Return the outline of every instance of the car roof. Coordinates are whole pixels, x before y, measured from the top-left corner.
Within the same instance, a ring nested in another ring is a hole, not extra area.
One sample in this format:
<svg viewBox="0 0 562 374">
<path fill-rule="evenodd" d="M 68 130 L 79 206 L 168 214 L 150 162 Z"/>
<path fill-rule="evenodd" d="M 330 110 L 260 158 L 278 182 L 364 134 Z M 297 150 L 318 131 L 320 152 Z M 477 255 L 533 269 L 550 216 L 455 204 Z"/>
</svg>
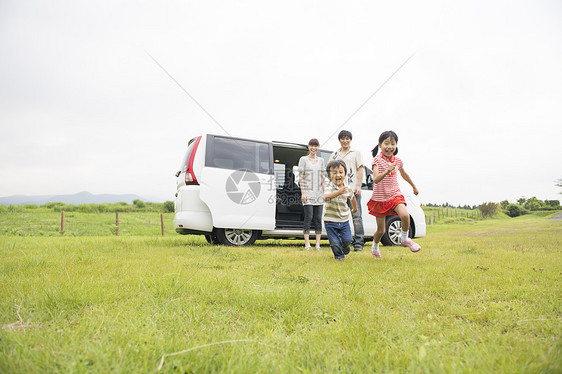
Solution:
<svg viewBox="0 0 562 374">
<path fill-rule="evenodd" d="M 256 139 L 248 138 L 244 138 L 236 137 L 228 135 L 221 135 L 210 133 L 203 133 L 202 136 L 209 135 L 223 137 L 236 139 L 240 139 L 252 141 L 252 140 L 260 142 L 271 142 L 273 146 L 288 148 L 298 149 L 302 149 L 307 150 L 308 146 L 305 144 L 287 142 L 279 141 L 272 141 Z M 325 149 L 318 149 L 321 151 L 328 152 L 332 152 Z"/>
<path fill-rule="evenodd" d="M 272 141 L 272 144 L 275 146 L 280 146 L 290 148 L 307 148 L 307 146 L 303 144 L 293 143 L 277 141 Z"/>
</svg>

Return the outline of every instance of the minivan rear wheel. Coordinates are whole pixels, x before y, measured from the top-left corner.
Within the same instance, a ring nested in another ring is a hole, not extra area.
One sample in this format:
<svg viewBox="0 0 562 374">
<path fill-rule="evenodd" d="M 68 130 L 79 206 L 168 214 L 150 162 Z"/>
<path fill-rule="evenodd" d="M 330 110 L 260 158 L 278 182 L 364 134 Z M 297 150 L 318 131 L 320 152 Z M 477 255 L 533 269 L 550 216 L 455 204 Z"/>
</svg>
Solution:
<svg viewBox="0 0 562 374">
<path fill-rule="evenodd" d="M 401 228 L 401 221 L 400 217 L 396 216 L 392 216 L 386 220 L 386 228 L 385 233 L 381 239 L 382 244 L 386 246 L 398 246 L 402 243 L 400 242 Z M 408 236 L 412 238 L 414 233 L 413 232 L 412 224 L 410 224 Z"/>
<path fill-rule="evenodd" d="M 257 238 L 259 233 L 257 231 L 253 230 L 221 228 L 216 228 L 216 237 L 219 242 L 224 245 L 233 246 L 241 246 L 250 245 L 254 243 Z"/>
<path fill-rule="evenodd" d="M 204 236 L 206 240 L 209 244 L 219 244 L 217 237 L 213 234 L 208 234 Z"/>
</svg>

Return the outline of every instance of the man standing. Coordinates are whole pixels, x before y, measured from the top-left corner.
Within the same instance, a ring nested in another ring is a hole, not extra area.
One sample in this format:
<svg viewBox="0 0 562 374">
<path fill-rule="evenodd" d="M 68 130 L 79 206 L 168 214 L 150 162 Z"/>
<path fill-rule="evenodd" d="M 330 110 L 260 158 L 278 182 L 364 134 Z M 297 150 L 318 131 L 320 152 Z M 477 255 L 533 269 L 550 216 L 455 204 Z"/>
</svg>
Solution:
<svg viewBox="0 0 562 374">
<path fill-rule="evenodd" d="M 364 231 L 362 218 L 361 195 L 361 189 L 364 172 L 364 167 L 361 154 L 359 151 L 353 150 L 350 147 L 352 136 L 351 132 L 342 129 L 338 136 L 341 148 L 330 156 L 331 160 L 341 159 L 345 162 L 347 169 L 348 187 L 354 192 L 357 202 L 358 210 L 354 213 L 352 213 L 352 217 L 354 229 L 354 237 L 352 243 L 355 251 L 362 251 L 364 244 Z"/>
</svg>

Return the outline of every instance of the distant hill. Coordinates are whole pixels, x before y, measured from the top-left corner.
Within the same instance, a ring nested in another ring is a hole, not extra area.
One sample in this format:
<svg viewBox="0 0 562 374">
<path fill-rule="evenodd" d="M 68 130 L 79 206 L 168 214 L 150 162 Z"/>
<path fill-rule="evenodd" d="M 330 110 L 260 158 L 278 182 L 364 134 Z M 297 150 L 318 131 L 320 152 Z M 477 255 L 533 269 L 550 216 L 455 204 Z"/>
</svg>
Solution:
<svg viewBox="0 0 562 374">
<path fill-rule="evenodd" d="M 147 201 L 138 195 L 130 194 L 100 194 L 96 195 L 85 191 L 74 194 L 66 195 L 55 195 L 35 196 L 17 195 L 5 197 L 0 197 L 0 205 L 14 205 L 33 204 L 40 205 L 51 202 L 59 202 L 76 205 L 80 204 L 103 203 L 110 203 L 125 202 L 131 204 L 135 199 Z"/>
</svg>

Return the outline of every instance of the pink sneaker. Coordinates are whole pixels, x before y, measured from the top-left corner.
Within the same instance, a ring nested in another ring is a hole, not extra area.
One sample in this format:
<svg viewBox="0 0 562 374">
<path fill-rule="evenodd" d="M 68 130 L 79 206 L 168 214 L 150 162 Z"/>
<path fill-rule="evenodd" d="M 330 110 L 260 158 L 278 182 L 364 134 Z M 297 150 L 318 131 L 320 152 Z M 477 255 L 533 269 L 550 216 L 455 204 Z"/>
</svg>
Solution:
<svg viewBox="0 0 562 374">
<path fill-rule="evenodd" d="M 380 250 L 376 249 L 378 250 L 371 250 L 371 254 L 377 259 L 382 259 L 382 257 L 380 251 Z"/>
<path fill-rule="evenodd" d="M 407 239 L 401 243 L 401 246 L 406 247 L 408 247 L 411 251 L 412 252 L 417 252 L 421 250 L 421 246 L 414 242 L 410 239 L 409 238 Z"/>
</svg>

